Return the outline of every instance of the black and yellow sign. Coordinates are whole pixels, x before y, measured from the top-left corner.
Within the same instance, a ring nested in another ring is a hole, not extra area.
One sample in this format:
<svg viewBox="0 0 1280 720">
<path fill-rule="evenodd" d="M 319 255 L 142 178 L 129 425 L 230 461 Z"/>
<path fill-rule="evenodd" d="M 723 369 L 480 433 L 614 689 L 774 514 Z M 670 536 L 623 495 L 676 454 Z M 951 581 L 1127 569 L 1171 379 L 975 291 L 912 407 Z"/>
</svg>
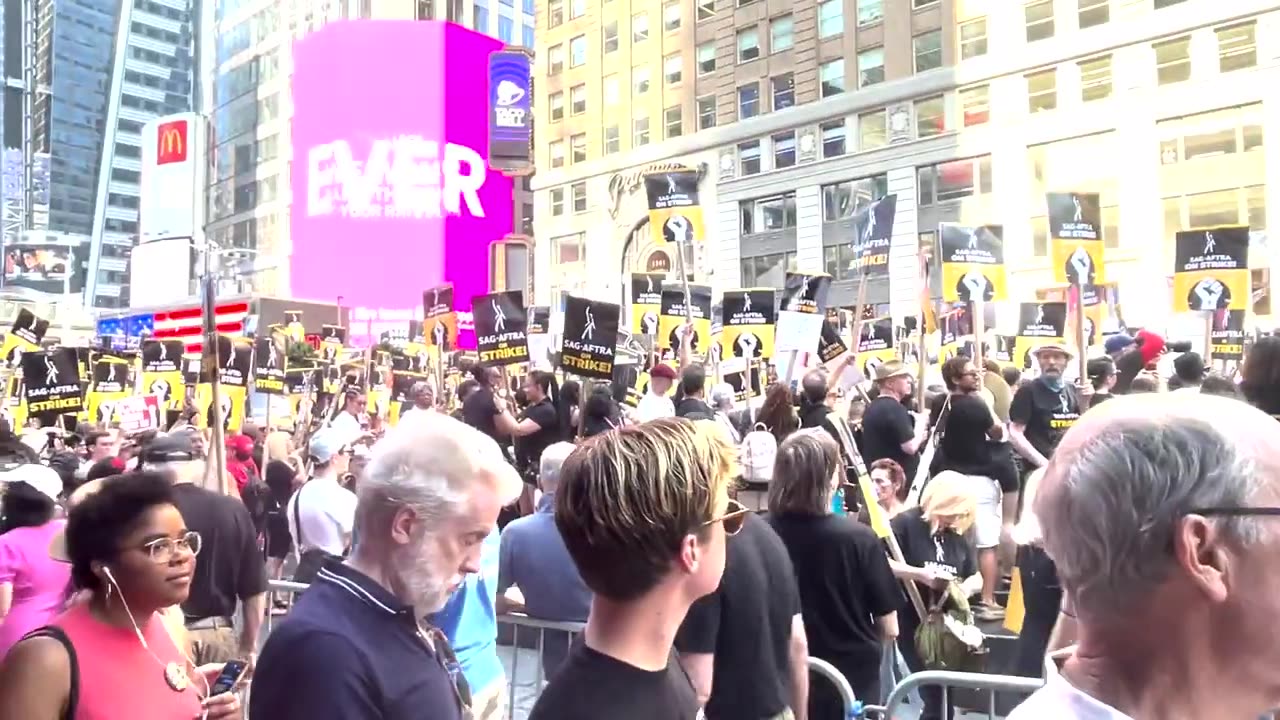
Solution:
<svg viewBox="0 0 1280 720">
<path fill-rule="evenodd" d="M 1214 312 L 1210 338 L 1211 352 L 1211 359 L 1224 360 L 1242 360 L 1244 356 L 1245 324 L 1246 311 L 1222 309 Z"/>
<path fill-rule="evenodd" d="M 222 385 L 219 390 L 219 406 L 220 416 L 224 430 L 230 432 L 238 432 L 242 426 L 245 415 L 245 405 L 248 389 L 242 385 Z M 194 403 L 198 412 L 197 424 L 201 429 L 211 427 L 213 418 L 212 385 L 208 383 L 200 383 L 196 388 Z"/>
<path fill-rule="evenodd" d="M 992 359 L 998 362 L 1005 363 L 1013 363 L 1015 355 L 1016 336 L 1008 335 L 994 335 L 990 343 Z"/>
<path fill-rule="evenodd" d="M 1177 232 L 1175 240 L 1175 264 L 1173 280 L 1173 303 L 1175 312 L 1186 311 L 1247 310 L 1251 305 L 1251 277 L 1248 264 L 1249 227 L 1239 226 Z"/>
<path fill-rule="evenodd" d="M 965 337 L 972 335 L 972 322 L 965 308 L 959 306 L 943 314 L 939 319 L 940 346 L 938 357 L 938 364 L 942 365 L 959 354 Z"/>
<path fill-rule="evenodd" d="M 133 363 L 131 359 L 110 354 L 98 354 L 92 365 L 92 378 L 86 397 L 88 421 L 105 426 L 115 419 L 117 406 L 121 400 L 132 395 L 134 383 L 132 376 Z"/>
<path fill-rule="evenodd" d="M 645 175 L 644 181 L 648 200 L 651 235 L 658 246 L 676 245 L 680 247 L 702 241 L 704 237 L 703 219 L 698 190 L 699 173 L 692 169 L 681 169 Z"/>
<path fill-rule="evenodd" d="M 82 382 L 88 382 L 92 380 L 92 366 L 95 353 L 93 349 L 88 347 L 77 347 L 77 364 L 79 376 Z"/>
<path fill-rule="evenodd" d="M 376 351 L 371 351 L 365 374 L 367 390 L 367 403 L 366 412 L 371 416 L 383 417 L 387 415 L 391 401 L 392 372 L 391 367 L 391 354 L 385 351 Z"/>
<path fill-rule="evenodd" d="M 823 316 L 826 312 L 831 281 L 831 276 L 824 274 L 812 274 L 787 272 L 785 286 L 780 303 L 780 311 Z"/>
<path fill-rule="evenodd" d="M 817 354 L 822 363 L 830 363 L 849 351 L 848 347 L 834 324 L 824 317 L 821 322 L 821 332 L 817 349 Z"/>
<path fill-rule="evenodd" d="M 1033 351 L 1040 346 L 1048 344 L 1063 344 L 1067 317 L 1067 302 L 1047 302 L 1045 303 L 1020 303 L 1018 329 L 1015 341 L 1013 363 L 1023 369 L 1029 369 L 1034 365 Z"/>
<path fill-rule="evenodd" d="M 202 381 L 202 375 L 204 359 L 200 353 L 188 353 L 184 352 L 182 356 L 182 380 L 184 385 L 189 389 Z"/>
<path fill-rule="evenodd" d="M 291 342 L 301 343 L 305 341 L 306 334 L 305 327 L 302 320 L 303 314 L 303 310 L 287 310 L 284 312 L 285 322 L 283 326 L 286 336 Z"/>
<path fill-rule="evenodd" d="M 631 332 L 637 335 L 656 336 L 659 330 L 659 323 L 664 274 L 632 274 L 631 279 Z"/>
<path fill-rule="evenodd" d="M 418 342 L 405 343 L 399 352 L 393 354 L 390 359 L 390 367 L 395 372 L 411 372 L 425 374 L 434 373 L 439 365 L 441 348 Z"/>
<path fill-rule="evenodd" d="M 254 342 L 253 353 L 254 358 L 253 375 L 255 391 L 272 395 L 282 395 L 286 393 L 286 381 L 287 359 L 285 347 L 286 337 L 283 333 L 270 332 L 265 335 L 257 337 Z"/>
<path fill-rule="evenodd" d="M 389 397 L 388 422 L 393 426 L 397 424 L 402 413 L 408 410 L 413 403 L 411 392 L 413 386 L 419 382 L 429 382 L 430 376 L 422 373 L 403 371 L 396 371 L 393 377 Z"/>
<path fill-rule="evenodd" d="M 319 354 L 324 363 L 335 364 L 340 362 L 342 350 L 345 344 L 348 335 L 346 327 L 334 325 L 323 325 L 321 334 L 319 350 Z"/>
<path fill-rule="evenodd" d="M 61 347 L 49 350 L 24 352 L 21 359 L 25 400 L 29 415 L 47 415 L 74 414 L 80 412 L 84 406 L 83 388 L 79 379 L 77 354 L 74 347 Z"/>
<path fill-rule="evenodd" d="M 939 239 L 942 261 L 943 300 L 947 302 L 1002 301 L 1007 298 L 1007 285 L 1004 259 L 1003 225 L 967 226 L 945 223 L 940 226 Z"/>
<path fill-rule="evenodd" d="M 309 367 L 293 367 L 287 368 L 285 376 L 286 389 L 290 405 L 290 416 L 297 420 L 299 416 L 300 407 L 303 400 L 314 395 L 321 389 L 323 382 L 323 367 L 313 365 Z"/>
<path fill-rule="evenodd" d="M 888 275 L 890 252 L 896 212 L 896 195 L 892 194 L 873 201 L 854 214 L 854 237 L 851 242 L 852 252 L 852 260 L 848 270 L 857 274 Z"/>
<path fill-rule="evenodd" d="M 863 322 L 857 341 L 857 357 L 860 368 L 865 377 L 873 379 L 875 369 L 884 363 L 897 359 L 898 352 L 895 346 L 895 331 L 892 317 L 884 317 Z"/>
<path fill-rule="evenodd" d="M 530 335 L 541 334 L 546 334 L 550 332 L 550 324 L 551 312 L 549 306 L 532 306 L 528 308 L 528 332 Z"/>
<path fill-rule="evenodd" d="M 234 337 L 221 335 L 217 338 L 219 365 L 217 369 L 219 381 L 223 386 L 246 388 L 253 373 L 253 352 L 254 342 L 252 338 Z"/>
<path fill-rule="evenodd" d="M 1050 254 L 1055 282 L 1076 285 L 1092 285 L 1106 282 L 1100 196 L 1096 193 L 1072 193 L 1047 193 Z"/>
<path fill-rule="evenodd" d="M 25 401 L 25 389 L 22 374 L 18 372 L 14 372 L 9 376 L 6 388 L 3 414 L 7 416 L 15 432 L 25 427 L 28 415 L 28 407 Z"/>
<path fill-rule="evenodd" d="M 691 320 L 694 333 L 690 350 L 691 356 L 696 356 L 709 350 L 711 342 L 710 324 L 712 301 L 712 292 L 710 286 L 690 284 L 689 288 L 690 310 L 686 313 L 683 287 L 665 287 L 662 292 L 658 332 L 658 346 L 663 349 L 670 349 L 679 355 L 683 330 L 687 317 Z"/>
<path fill-rule="evenodd" d="M 457 313 L 454 308 L 454 288 L 452 284 L 446 284 L 424 291 L 423 296 L 424 317 L 423 324 L 423 338 L 427 345 L 440 348 L 445 352 L 453 351 L 457 347 L 458 327 Z"/>
<path fill-rule="evenodd" d="M 529 362 L 527 332 L 527 316 L 521 291 L 516 290 L 477 296 L 473 301 L 473 312 L 479 360 L 482 364 L 490 366 L 504 366 Z"/>
<path fill-rule="evenodd" d="M 722 305 L 723 326 L 720 340 L 723 359 L 742 358 L 750 364 L 757 359 L 768 359 L 774 356 L 774 333 L 776 321 L 775 290 L 770 287 L 726 291 L 723 296 Z"/>
<path fill-rule="evenodd" d="M 745 370 L 724 374 L 724 381 L 733 388 L 737 402 L 745 402 L 751 398 L 764 395 L 764 388 L 760 363 L 753 363 Z"/>
<path fill-rule="evenodd" d="M 570 296 L 565 301 L 564 328 L 559 366 L 568 374 L 611 381 L 613 376 L 620 315 L 619 305 Z"/>
<path fill-rule="evenodd" d="M 0 346 L 0 353 L 10 367 L 14 368 L 22 366 L 21 357 L 24 352 L 39 350 L 41 342 L 46 334 L 49 324 L 48 320 L 37 318 L 29 309 L 23 308 L 17 312 L 13 325 Z"/>
</svg>

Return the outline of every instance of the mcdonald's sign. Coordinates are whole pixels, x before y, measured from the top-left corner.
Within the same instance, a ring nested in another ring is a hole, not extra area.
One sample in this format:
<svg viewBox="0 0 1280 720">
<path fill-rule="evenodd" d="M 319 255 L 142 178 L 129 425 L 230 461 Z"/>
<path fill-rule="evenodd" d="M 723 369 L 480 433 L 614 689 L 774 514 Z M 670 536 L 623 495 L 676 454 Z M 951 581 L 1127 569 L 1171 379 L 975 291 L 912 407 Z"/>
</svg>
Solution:
<svg viewBox="0 0 1280 720">
<path fill-rule="evenodd" d="M 185 118 L 160 124 L 157 128 L 157 165 L 186 162 L 188 147 L 188 133 L 189 123 Z"/>
</svg>

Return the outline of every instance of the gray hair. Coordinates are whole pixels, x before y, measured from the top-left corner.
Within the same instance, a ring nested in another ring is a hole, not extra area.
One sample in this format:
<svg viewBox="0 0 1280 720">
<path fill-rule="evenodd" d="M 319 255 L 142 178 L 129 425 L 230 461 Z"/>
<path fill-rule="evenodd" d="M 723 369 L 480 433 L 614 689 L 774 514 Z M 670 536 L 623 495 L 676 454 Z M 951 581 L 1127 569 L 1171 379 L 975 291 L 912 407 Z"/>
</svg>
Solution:
<svg viewBox="0 0 1280 720">
<path fill-rule="evenodd" d="M 1157 589 L 1177 564 L 1171 549 L 1182 518 L 1198 510 L 1219 507 L 1246 507 L 1263 484 L 1253 454 L 1205 420 L 1182 417 L 1119 418 L 1086 440 L 1065 459 L 1055 457 L 1049 472 L 1060 476 L 1041 487 L 1033 505 L 1043 531 L 1045 549 L 1055 562 L 1061 582 L 1081 616 L 1107 617 L 1126 612 Z M 1256 518 L 1215 518 L 1226 542 L 1244 546 L 1261 539 L 1262 527 Z"/>
<path fill-rule="evenodd" d="M 731 385 L 727 383 L 719 383 L 712 389 L 711 394 L 712 406 L 716 409 L 727 410 L 731 409 L 735 400 L 736 393 Z"/>
<path fill-rule="evenodd" d="M 546 447 L 541 456 L 539 471 L 539 483 L 544 493 L 553 493 L 558 486 L 562 466 L 566 460 L 576 448 L 574 444 L 566 442 L 558 442 Z"/>
</svg>

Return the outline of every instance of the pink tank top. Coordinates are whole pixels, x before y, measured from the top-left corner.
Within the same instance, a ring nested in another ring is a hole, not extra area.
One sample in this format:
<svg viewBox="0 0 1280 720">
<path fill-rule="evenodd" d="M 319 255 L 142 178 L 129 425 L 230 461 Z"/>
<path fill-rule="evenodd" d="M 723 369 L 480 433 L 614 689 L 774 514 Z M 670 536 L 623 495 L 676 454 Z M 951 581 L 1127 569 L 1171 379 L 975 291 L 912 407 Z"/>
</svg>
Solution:
<svg viewBox="0 0 1280 720">
<path fill-rule="evenodd" d="M 188 662 L 175 645 L 157 613 L 146 619 L 140 627 L 152 652 L 143 647 L 132 628 L 121 629 L 108 626 L 93 618 L 86 603 L 77 603 L 54 622 L 68 637 L 76 651 L 79 670 L 79 696 L 73 720 L 191 720 L 201 714 L 200 695 L 204 689 L 201 679 L 191 677 L 184 692 L 176 692 L 166 683 L 164 663 L 175 662 L 186 668 Z M 162 661 L 157 663 L 152 653 Z"/>
</svg>

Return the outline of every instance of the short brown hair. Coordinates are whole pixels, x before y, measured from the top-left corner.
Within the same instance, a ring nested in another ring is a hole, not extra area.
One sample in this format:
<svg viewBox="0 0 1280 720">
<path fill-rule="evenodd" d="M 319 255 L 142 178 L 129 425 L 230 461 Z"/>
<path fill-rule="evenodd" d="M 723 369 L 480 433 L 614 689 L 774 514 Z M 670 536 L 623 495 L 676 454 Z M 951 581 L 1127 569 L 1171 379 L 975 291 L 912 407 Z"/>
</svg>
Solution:
<svg viewBox="0 0 1280 720">
<path fill-rule="evenodd" d="M 832 480 L 840 465 L 840 453 L 836 442 L 827 431 L 818 428 L 795 431 L 783 441 L 779 448 L 768 493 L 768 506 L 771 513 L 787 512 L 811 515 L 824 515 L 830 509 L 832 493 Z"/>
<path fill-rule="evenodd" d="M 888 458 L 882 458 L 873 462 L 868 471 L 868 473 L 881 469 L 886 470 L 895 489 L 895 494 L 900 494 L 906 483 L 905 471 L 900 464 L 893 460 Z"/>
<path fill-rule="evenodd" d="M 596 594 L 621 602 L 634 600 L 651 591 L 670 570 L 683 538 L 692 533 L 704 534 L 737 472 L 736 449 L 715 422 L 670 418 L 618 429 L 586 439 L 563 463 L 555 499 L 555 522 L 586 585 Z"/>
</svg>

